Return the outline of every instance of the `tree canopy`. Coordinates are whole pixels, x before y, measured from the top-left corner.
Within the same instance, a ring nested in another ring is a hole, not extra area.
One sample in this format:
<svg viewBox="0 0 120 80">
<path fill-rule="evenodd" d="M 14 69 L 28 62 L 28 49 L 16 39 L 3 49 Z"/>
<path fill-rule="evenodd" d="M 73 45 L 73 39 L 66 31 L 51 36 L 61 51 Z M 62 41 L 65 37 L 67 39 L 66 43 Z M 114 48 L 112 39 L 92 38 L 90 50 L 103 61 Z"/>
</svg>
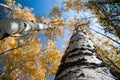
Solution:
<svg viewBox="0 0 120 80">
<path fill-rule="evenodd" d="M 63 45 L 62 51 L 58 50 L 59 45 L 56 45 L 57 41 L 57 39 L 62 38 L 67 35 L 63 32 L 68 29 L 69 37 L 74 31 L 72 30 L 76 27 L 75 26 L 77 22 L 77 25 L 81 25 L 80 28 L 85 31 L 87 35 L 91 38 L 96 47 L 97 52 L 108 65 L 116 69 L 116 71 L 120 72 L 120 9 L 120 1 L 118 0 L 69 0 L 57 1 L 53 4 L 57 4 L 60 3 L 60 5 L 55 5 L 51 10 L 47 18 L 43 15 L 41 16 L 33 14 L 33 12 L 31 8 L 27 7 L 22 7 L 22 4 L 17 3 L 17 0 L 4 0 L 4 3 L 0 3 L 0 7 L 1 11 L 0 13 L 1 21 L 6 19 L 6 21 L 21 20 L 19 21 L 23 23 L 18 23 L 19 25 L 23 24 L 22 25 L 26 26 L 26 24 L 35 25 L 37 25 L 38 27 L 33 26 L 33 28 L 29 28 L 32 30 L 25 31 L 25 30 L 18 31 L 14 33 L 13 32 L 6 35 L 0 41 L 0 78 L 2 78 L 6 80 L 14 80 L 18 79 L 18 80 L 22 79 L 26 80 L 30 79 L 31 80 L 43 80 L 47 79 L 50 80 L 50 77 L 55 75 L 57 68 L 60 64 L 61 58 L 66 48 L 66 47 L 69 43 L 69 39 L 67 39 L 63 42 L 67 42 Z M 0 30 L 3 30 L 8 29 L 8 32 L 10 27 L 5 21 L 0 23 L 6 26 L 0 26 Z M 43 42 L 42 39 L 44 36 L 45 40 Z M 37 22 L 41 25 L 38 26 Z M 22 28 L 20 26 L 19 30 Z M 66 16 L 70 15 L 70 17 Z M 23 0 L 26 1 L 28 0 Z M 47 28 L 45 27 L 48 26 Z"/>
</svg>

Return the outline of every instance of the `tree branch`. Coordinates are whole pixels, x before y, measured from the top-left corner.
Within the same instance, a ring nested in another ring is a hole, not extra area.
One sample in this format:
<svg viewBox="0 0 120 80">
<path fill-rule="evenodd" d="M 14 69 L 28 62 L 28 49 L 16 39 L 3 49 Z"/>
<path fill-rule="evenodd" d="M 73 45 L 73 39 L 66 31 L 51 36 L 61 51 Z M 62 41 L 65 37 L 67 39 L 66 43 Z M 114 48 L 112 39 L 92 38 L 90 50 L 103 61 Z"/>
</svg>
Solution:
<svg viewBox="0 0 120 80">
<path fill-rule="evenodd" d="M 104 16 L 104 20 L 105 18 L 108 25 L 112 25 L 118 36 L 119 38 L 120 36 L 119 37 L 120 32 L 119 25 L 115 25 L 115 24 L 111 22 L 113 21 L 109 18 L 113 16 L 112 15 L 110 16 L 105 10 L 98 7 L 98 5 L 94 4 L 95 7 L 103 13 L 105 17 Z"/>
<path fill-rule="evenodd" d="M 101 35 L 106 37 L 120 45 L 120 42 L 117 41 L 108 36 L 101 33 L 91 28 L 90 29 L 99 34 L 101 34 Z"/>
<path fill-rule="evenodd" d="M 25 45 L 21 45 L 11 49 L 4 51 L 0 53 L 0 56 L 7 52 L 20 48 L 26 46 L 30 44 L 23 44 Z"/>
<path fill-rule="evenodd" d="M 0 6 L 11 9 L 14 9 L 9 6 L 5 4 L 0 3 Z"/>
<path fill-rule="evenodd" d="M 91 16 L 87 18 L 77 19 L 75 20 L 80 21 L 82 21 L 86 19 L 86 20 L 92 18 L 96 18 L 98 16 Z"/>
</svg>

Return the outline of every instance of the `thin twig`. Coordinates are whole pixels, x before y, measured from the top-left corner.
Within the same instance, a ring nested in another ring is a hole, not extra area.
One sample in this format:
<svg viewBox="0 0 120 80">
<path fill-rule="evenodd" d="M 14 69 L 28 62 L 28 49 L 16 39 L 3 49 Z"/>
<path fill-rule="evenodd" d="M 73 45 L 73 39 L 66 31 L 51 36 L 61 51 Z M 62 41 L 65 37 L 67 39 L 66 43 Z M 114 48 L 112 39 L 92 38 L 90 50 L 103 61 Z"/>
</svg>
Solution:
<svg viewBox="0 0 120 80">
<path fill-rule="evenodd" d="M 9 6 L 5 4 L 0 3 L 0 6 L 11 9 L 14 9 Z"/>
<path fill-rule="evenodd" d="M 78 19 L 74 19 L 80 21 L 87 19 L 94 18 L 95 18 L 98 16 L 91 16 L 87 18 Z"/>
<path fill-rule="evenodd" d="M 4 51 L 0 53 L 0 56 L 7 52 L 20 48 L 26 46 L 30 44 L 23 44 L 25 45 L 21 45 L 11 49 Z"/>
</svg>

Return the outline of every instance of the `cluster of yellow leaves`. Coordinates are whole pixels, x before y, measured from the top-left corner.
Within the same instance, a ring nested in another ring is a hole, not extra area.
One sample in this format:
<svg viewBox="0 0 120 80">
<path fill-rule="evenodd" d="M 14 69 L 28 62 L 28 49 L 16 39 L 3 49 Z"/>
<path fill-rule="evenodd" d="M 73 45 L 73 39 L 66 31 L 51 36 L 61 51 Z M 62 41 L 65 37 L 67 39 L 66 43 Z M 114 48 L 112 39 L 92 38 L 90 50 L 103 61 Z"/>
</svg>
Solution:
<svg viewBox="0 0 120 80">
<path fill-rule="evenodd" d="M 8 3 L 7 4 L 7 5 L 12 8 L 13 8 L 11 15 L 10 13 L 9 16 L 13 16 L 13 18 L 17 19 L 15 18 L 20 19 L 31 21 L 36 22 L 36 19 L 34 14 L 32 14 L 32 9 L 33 11 L 32 7 L 30 10 L 28 7 L 26 7 L 22 9 L 22 6 L 19 4 L 17 5 L 13 3 L 13 0 L 3 0 Z M 5 7 L 4 11 L 7 13 L 9 12 L 7 11 Z"/>
<path fill-rule="evenodd" d="M 103 48 L 97 47 L 96 49 L 98 53 L 105 62 L 110 66 L 114 68 L 119 72 L 120 72 L 120 55 L 114 54 L 112 54 L 107 50 Z"/>
<path fill-rule="evenodd" d="M 4 79 L 14 80 L 22 78 L 26 80 L 30 79 L 31 78 L 33 80 L 44 80 L 46 79 L 46 75 L 47 73 L 49 74 L 53 74 L 51 75 L 55 74 L 56 71 L 58 66 L 60 63 L 61 55 L 54 44 L 54 43 L 51 42 L 51 41 L 47 43 L 49 44 L 45 46 L 47 47 L 46 50 L 44 52 L 40 50 L 41 46 L 41 42 L 36 38 L 38 37 L 35 37 L 36 33 L 33 33 L 34 37 L 30 37 L 30 41 L 29 42 L 25 40 L 21 39 L 20 40 L 21 45 L 23 45 L 25 46 L 18 48 L 14 49 L 16 46 L 17 48 L 18 44 L 16 40 L 14 38 L 10 37 L 5 39 L 6 40 L 0 41 L 1 45 L 0 50 L 0 52 L 4 52 L 5 50 L 8 51 L 7 52 L 1 55 L 2 59 L 0 63 L 2 65 L 5 67 L 4 71 L 0 73 L 4 73 L 5 71 Z M 13 49 L 14 50 L 9 51 L 6 50 L 9 50 L 9 49 Z M 25 45 L 23 44 L 27 44 Z"/>
<path fill-rule="evenodd" d="M 1 46 L 0 47 L 0 52 L 4 51 L 6 48 L 6 50 L 11 48 L 12 47 L 16 47 L 17 45 L 17 43 L 14 38 L 10 37 L 8 38 L 3 41 L 4 40 L 0 41 Z M 5 45 L 5 46 L 4 47 L 4 45 Z"/>
<path fill-rule="evenodd" d="M 3 0 L 6 2 L 10 4 L 11 4 L 13 0 Z"/>
<path fill-rule="evenodd" d="M 61 55 L 59 51 L 58 51 L 56 46 L 55 46 L 53 41 L 52 40 L 48 41 L 48 42 L 47 46 L 43 49 L 44 53 L 43 54 L 44 58 L 43 56 L 40 60 L 45 63 L 42 63 L 43 66 L 45 66 L 43 67 L 47 69 L 47 73 L 54 75 L 55 74 L 58 67 L 60 63 L 61 57 Z"/>
<path fill-rule="evenodd" d="M 66 0 L 66 5 L 67 9 L 71 8 L 72 5 L 71 0 Z"/>
<path fill-rule="evenodd" d="M 42 22 L 47 24 L 51 26 L 51 28 L 45 30 L 47 31 L 45 32 L 49 39 L 51 39 L 52 36 L 60 36 L 60 38 L 63 34 L 62 33 L 62 29 L 65 24 L 65 22 L 63 18 L 57 17 L 55 18 L 54 16 L 52 19 L 48 20 L 44 19 L 44 17 L 42 17 L 41 20 Z"/>
<path fill-rule="evenodd" d="M 69 27 L 74 26 L 75 22 L 76 16 L 73 16 L 72 18 L 67 21 L 67 23 Z"/>
<path fill-rule="evenodd" d="M 66 3 L 66 9 L 69 10 L 67 9 L 72 9 L 78 11 L 80 11 L 82 8 L 81 4 L 83 0 L 66 0 L 65 5 Z"/>
<path fill-rule="evenodd" d="M 13 12 L 13 17 L 18 19 L 29 20 L 27 21 L 32 21 L 36 22 L 36 19 L 34 14 L 32 14 L 32 9 L 30 9 L 27 7 L 23 8 L 25 9 L 20 9 L 23 7 L 19 4 L 20 5 L 16 6 Z"/>
<path fill-rule="evenodd" d="M 108 48 L 111 54 L 116 54 L 117 48 L 114 47 L 114 45 L 115 43 L 109 39 L 99 38 L 97 38 L 98 45 L 97 43 L 97 45 L 103 48 Z"/>
<path fill-rule="evenodd" d="M 50 16 L 53 17 L 60 17 L 61 15 L 61 11 L 58 6 L 54 6 L 50 12 Z"/>
<path fill-rule="evenodd" d="M 109 39 L 100 38 L 96 38 L 98 39 L 94 42 L 97 46 L 96 50 L 97 50 L 98 53 L 106 63 L 113 67 L 118 71 L 120 71 L 119 68 L 120 70 L 120 57 L 118 53 L 117 55 L 117 51 L 120 49 L 113 46 L 115 45 L 114 42 Z"/>
<path fill-rule="evenodd" d="M 6 52 L 8 54 L 5 54 L 1 55 L 3 59 L 2 59 L 1 63 L 5 64 L 4 65 L 5 68 L 6 66 L 5 73 L 5 78 L 7 74 L 8 75 L 12 77 L 13 79 L 14 80 L 15 80 L 16 76 L 17 78 L 19 74 L 23 73 L 25 75 L 29 74 L 30 76 L 34 76 L 35 74 L 34 75 L 32 74 L 33 72 L 37 74 L 39 73 L 36 67 L 34 67 L 34 65 L 36 61 L 35 59 L 38 58 L 39 53 L 40 55 L 40 50 L 39 48 L 40 44 L 41 44 L 39 40 L 37 40 L 34 42 L 30 42 L 30 45 L 26 45 L 20 48 L 18 48 L 14 49 L 18 44 L 17 43 L 12 37 L 8 38 L 4 41 L 0 41 L 4 43 L 3 44 L 1 47 L 5 48 L 1 50 L 1 52 L 5 50 L 6 47 L 6 51 L 10 49 L 13 49 L 13 50 Z M 25 43 L 23 44 L 27 44 L 26 41 L 25 41 L 21 39 L 20 42 Z M 4 44 L 5 43 L 7 44 Z M 9 57 L 6 57 L 7 56 Z"/>
</svg>

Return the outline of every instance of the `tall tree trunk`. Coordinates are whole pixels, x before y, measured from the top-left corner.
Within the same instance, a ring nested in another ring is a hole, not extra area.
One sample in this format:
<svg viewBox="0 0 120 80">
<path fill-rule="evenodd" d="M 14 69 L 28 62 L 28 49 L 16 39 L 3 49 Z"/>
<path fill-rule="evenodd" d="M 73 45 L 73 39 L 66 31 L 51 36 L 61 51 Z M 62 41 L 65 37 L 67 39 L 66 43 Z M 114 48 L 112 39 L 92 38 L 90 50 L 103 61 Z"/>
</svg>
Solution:
<svg viewBox="0 0 120 80">
<path fill-rule="evenodd" d="M 70 41 L 68 48 L 67 48 L 65 53 L 61 61 L 61 65 L 60 65 L 56 74 L 55 80 L 120 80 L 116 77 L 112 75 L 114 74 L 112 74 L 110 69 L 112 69 L 106 65 L 97 53 L 96 54 L 95 46 L 92 42 L 83 31 L 78 29 L 77 27 L 75 31 L 75 32 L 71 38 Z"/>
</svg>

